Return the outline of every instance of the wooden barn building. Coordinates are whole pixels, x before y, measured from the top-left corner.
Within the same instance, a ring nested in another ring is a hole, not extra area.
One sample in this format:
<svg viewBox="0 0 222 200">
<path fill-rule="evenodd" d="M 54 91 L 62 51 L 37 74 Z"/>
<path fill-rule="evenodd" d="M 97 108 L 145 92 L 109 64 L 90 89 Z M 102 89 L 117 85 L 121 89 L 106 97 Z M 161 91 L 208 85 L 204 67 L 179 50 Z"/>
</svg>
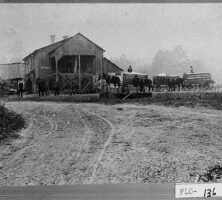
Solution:
<svg viewBox="0 0 222 200">
<path fill-rule="evenodd" d="M 7 64 L 0 64 L 0 80 L 7 80 L 12 79 L 25 78 L 25 75 L 29 73 L 30 71 L 25 65 L 24 63 L 9 63 Z"/>
<path fill-rule="evenodd" d="M 66 38 L 58 42 L 55 42 L 55 36 L 51 36 L 51 44 L 36 50 L 27 56 L 23 60 L 26 67 L 30 69 L 30 74 L 29 72 L 28 77 L 32 79 L 34 93 L 36 89 L 35 82 L 38 77 L 45 80 L 50 80 L 53 76 L 55 80 L 60 80 L 63 82 L 63 86 L 66 85 L 70 85 L 70 80 L 77 79 L 79 86 L 80 91 L 84 87 L 81 81 L 83 77 L 88 75 L 95 76 L 104 73 L 114 72 L 119 76 L 123 70 L 103 56 L 105 50 L 84 36 L 80 32 L 72 37 Z"/>
</svg>

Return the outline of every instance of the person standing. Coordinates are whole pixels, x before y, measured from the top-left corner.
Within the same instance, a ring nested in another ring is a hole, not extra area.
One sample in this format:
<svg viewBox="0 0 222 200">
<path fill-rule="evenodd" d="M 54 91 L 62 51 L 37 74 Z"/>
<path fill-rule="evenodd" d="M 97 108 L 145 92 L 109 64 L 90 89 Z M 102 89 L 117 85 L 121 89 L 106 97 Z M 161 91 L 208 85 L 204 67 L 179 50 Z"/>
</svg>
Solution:
<svg viewBox="0 0 222 200">
<path fill-rule="evenodd" d="M 48 96 L 49 94 L 49 82 L 47 80 L 45 83 L 45 95 Z"/>
<path fill-rule="evenodd" d="M 140 79 L 139 84 L 140 89 L 140 93 L 144 92 L 143 93 L 145 92 L 144 85 L 144 80 L 142 79 Z"/>
<path fill-rule="evenodd" d="M 59 96 L 60 88 L 60 82 L 58 81 L 56 81 L 54 85 L 55 91 L 55 96 Z"/>
<path fill-rule="evenodd" d="M 4 81 L 2 81 L 1 85 L 0 83 L 1 87 L 1 97 L 4 97 L 5 95 L 5 89 L 6 85 Z"/>
<path fill-rule="evenodd" d="M 2 84 L 2 82 L 0 82 L 0 91 L 1 97 L 3 97 Z"/>
<path fill-rule="evenodd" d="M 24 85 L 22 81 L 18 82 L 18 97 L 24 98 L 23 97 L 23 95 Z"/>
<path fill-rule="evenodd" d="M 193 66 L 190 66 L 190 73 L 194 73 Z"/>
<path fill-rule="evenodd" d="M 132 67 L 130 65 L 128 68 L 128 72 L 132 73 L 130 72 L 132 72 Z"/>
<path fill-rule="evenodd" d="M 43 79 L 39 79 L 38 83 L 38 87 L 39 97 L 42 96 L 44 96 L 45 87 L 45 83 Z"/>
<path fill-rule="evenodd" d="M 29 79 L 27 79 L 25 86 L 26 84 L 25 88 L 27 89 L 28 94 L 31 94 L 32 92 L 32 81 L 29 77 Z"/>
<path fill-rule="evenodd" d="M 136 89 L 137 94 L 138 93 L 139 81 L 140 83 L 139 77 L 138 79 L 137 75 L 135 75 L 133 81 L 133 85 Z"/>
<path fill-rule="evenodd" d="M 78 89 L 78 82 L 74 80 L 73 80 L 71 84 L 71 95 L 76 94 Z"/>
</svg>

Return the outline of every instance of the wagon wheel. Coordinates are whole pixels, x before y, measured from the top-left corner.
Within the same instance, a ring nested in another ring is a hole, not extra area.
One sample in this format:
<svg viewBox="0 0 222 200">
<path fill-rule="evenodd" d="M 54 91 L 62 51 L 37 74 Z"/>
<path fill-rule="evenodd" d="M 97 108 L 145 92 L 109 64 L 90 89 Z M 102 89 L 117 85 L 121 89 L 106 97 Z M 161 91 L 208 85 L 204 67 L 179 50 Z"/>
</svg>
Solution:
<svg viewBox="0 0 222 200">
<path fill-rule="evenodd" d="M 166 91 L 170 92 L 171 90 L 172 89 L 168 86 L 166 86 L 165 89 Z"/>
<path fill-rule="evenodd" d="M 175 91 L 180 91 L 180 85 L 175 85 Z"/>
<path fill-rule="evenodd" d="M 206 90 L 207 90 L 208 86 L 207 88 L 207 85 L 198 85 L 198 89 L 202 91 L 202 92 Z"/>
<path fill-rule="evenodd" d="M 208 90 L 213 90 L 214 87 L 213 84 L 210 84 L 208 88 Z"/>
<path fill-rule="evenodd" d="M 160 92 L 159 88 L 160 90 L 160 87 L 156 85 L 154 86 L 153 87 L 153 91 L 156 92 Z"/>
<path fill-rule="evenodd" d="M 192 85 L 185 85 L 184 88 L 185 91 L 191 91 L 192 89 Z"/>
<path fill-rule="evenodd" d="M 212 90 L 213 88 L 213 83 L 210 83 L 205 86 L 205 90 Z"/>
<path fill-rule="evenodd" d="M 202 85 L 201 90 L 203 90 L 204 91 L 209 90 L 209 85 L 208 84 L 203 86 Z"/>
<path fill-rule="evenodd" d="M 160 92 L 162 92 L 166 90 L 166 87 L 163 85 L 161 85 L 160 88 Z"/>
<path fill-rule="evenodd" d="M 153 86 L 153 92 L 156 92 L 156 88 L 157 87 Z"/>
<path fill-rule="evenodd" d="M 198 88 L 197 84 L 193 84 L 193 86 L 192 84 L 190 90 L 193 91 L 197 91 L 198 89 Z"/>
</svg>

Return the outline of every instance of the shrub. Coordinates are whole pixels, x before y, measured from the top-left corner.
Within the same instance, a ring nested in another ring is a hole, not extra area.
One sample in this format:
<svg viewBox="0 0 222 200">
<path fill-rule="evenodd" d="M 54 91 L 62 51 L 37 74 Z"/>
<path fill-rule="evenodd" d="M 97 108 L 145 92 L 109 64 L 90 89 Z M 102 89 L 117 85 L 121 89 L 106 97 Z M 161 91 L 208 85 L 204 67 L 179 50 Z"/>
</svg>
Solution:
<svg viewBox="0 0 222 200">
<path fill-rule="evenodd" d="M 1 130 L 5 125 L 5 115 L 6 109 L 3 103 L 0 102 L 0 132 Z"/>
<path fill-rule="evenodd" d="M 0 102 L 0 139 L 3 139 L 10 136 L 15 136 L 14 132 L 20 129 L 25 126 L 25 121 L 22 116 L 22 115 L 16 113 L 7 109 L 4 104 Z"/>
</svg>

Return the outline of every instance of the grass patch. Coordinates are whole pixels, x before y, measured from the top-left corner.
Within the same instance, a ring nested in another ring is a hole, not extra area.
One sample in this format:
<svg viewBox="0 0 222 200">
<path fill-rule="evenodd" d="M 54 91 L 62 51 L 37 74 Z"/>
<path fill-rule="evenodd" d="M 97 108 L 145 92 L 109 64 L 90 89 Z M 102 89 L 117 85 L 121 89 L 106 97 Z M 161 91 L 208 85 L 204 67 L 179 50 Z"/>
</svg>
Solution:
<svg viewBox="0 0 222 200">
<path fill-rule="evenodd" d="M 24 127 L 25 125 L 25 121 L 22 116 L 22 115 L 16 113 L 7 109 L 4 105 L 4 104 L 0 102 L 0 140 L 4 139 L 8 137 L 16 137 L 19 135 L 15 134 L 16 131 Z"/>
<path fill-rule="evenodd" d="M 200 175 L 200 180 L 206 182 L 221 182 L 222 178 L 222 166 L 221 164 L 217 164 L 214 166 L 210 166 L 207 171 L 208 172 L 204 172 L 206 173 Z"/>
</svg>

